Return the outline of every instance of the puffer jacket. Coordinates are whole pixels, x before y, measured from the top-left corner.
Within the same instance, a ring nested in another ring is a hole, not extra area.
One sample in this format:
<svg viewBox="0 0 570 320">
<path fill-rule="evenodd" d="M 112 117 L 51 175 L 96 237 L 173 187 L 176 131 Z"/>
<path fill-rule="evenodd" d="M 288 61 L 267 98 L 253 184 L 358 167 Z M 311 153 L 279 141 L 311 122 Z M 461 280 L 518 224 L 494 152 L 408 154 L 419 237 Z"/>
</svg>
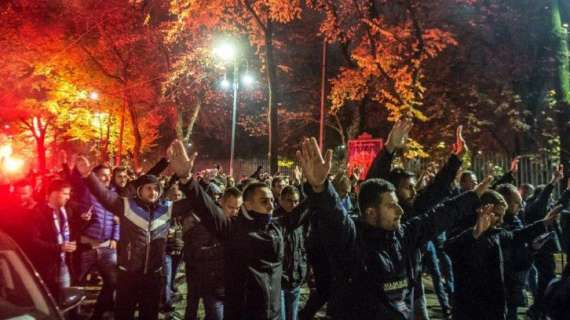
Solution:
<svg viewBox="0 0 570 320">
<path fill-rule="evenodd" d="M 121 233 L 118 245 L 118 268 L 125 271 L 148 274 L 160 271 L 163 265 L 168 231 L 173 217 L 190 213 L 188 202 L 184 200 L 178 201 L 174 204 L 170 201 L 161 200 L 156 203 L 148 204 L 136 198 L 127 198 L 121 197 L 115 192 L 104 187 L 94 175 L 92 173 L 85 179 L 90 190 L 108 210 L 120 217 L 121 223 Z"/>
<path fill-rule="evenodd" d="M 80 232 L 80 234 L 101 242 L 109 240 L 119 241 L 120 229 L 119 225 L 114 219 L 114 214 L 106 208 L 89 189 L 84 180 L 79 175 L 78 171 L 73 171 L 70 178 L 73 190 L 72 197 L 72 203 L 76 212 L 81 213 L 88 212 L 91 208 L 92 216 L 88 223 L 84 226 Z"/>
<path fill-rule="evenodd" d="M 361 221 L 353 221 L 341 206 L 339 198 L 330 183 L 326 182 L 325 192 L 314 193 L 311 188 L 305 188 L 311 208 L 318 214 L 320 232 L 325 249 L 331 260 L 335 280 L 333 285 L 332 296 L 329 302 L 329 311 L 333 319 L 367 319 L 371 320 L 398 319 L 414 319 L 414 291 L 420 278 L 420 267 L 421 249 L 430 239 L 446 230 L 465 216 L 474 212 L 480 202 L 476 194 L 472 192 L 467 193 L 436 206 L 430 210 L 407 221 L 396 231 L 385 231 L 380 228 L 372 227 Z"/>
</svg>

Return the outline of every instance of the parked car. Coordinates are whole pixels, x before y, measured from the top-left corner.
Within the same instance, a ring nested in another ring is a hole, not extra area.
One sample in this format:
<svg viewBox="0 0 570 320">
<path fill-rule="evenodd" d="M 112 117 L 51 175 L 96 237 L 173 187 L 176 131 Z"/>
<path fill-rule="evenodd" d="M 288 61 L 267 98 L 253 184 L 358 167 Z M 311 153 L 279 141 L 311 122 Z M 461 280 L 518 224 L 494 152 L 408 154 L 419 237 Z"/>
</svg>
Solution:
<svg viewBox="0 0 570 320">
<path fill-rule="evenodd" d="M 54 319 L 63 320 L 65 313 L 79 306 L 86 296 L 80 288 L 68 288 L 64 290 L 61 306 L 58 306 L 39 275 L 30 261 L 12 238 L 0 229 L 0 319 Z"/>
</svg>

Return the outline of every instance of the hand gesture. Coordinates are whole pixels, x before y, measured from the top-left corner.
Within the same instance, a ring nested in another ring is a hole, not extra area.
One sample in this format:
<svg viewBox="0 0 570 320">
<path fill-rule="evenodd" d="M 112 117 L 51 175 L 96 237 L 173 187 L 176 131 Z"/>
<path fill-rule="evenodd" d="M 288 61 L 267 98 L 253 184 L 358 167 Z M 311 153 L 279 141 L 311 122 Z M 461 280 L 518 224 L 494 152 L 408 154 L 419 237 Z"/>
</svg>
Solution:
<svg viewBox="0 0 570 320">
<path fill-rule="evenodd" d="M 315 192 L 320 192 L 324 190 L 324 184 L 330 171 L 332 163 L 332 151 L 328 150 L 323 160 L 321 151 L 315 138 L 314 137 L 310 139 L 304 139 L 301 146 L 301 150 L 296 152 L 299 161 L 303 170 L 303 172 L 307 180 Z"/>
<path fill-rule="evenodd" d="M 564 168 L 563 164 L 559 164 L 557 168 L 554 170 L 552 178 L 550 183 L 553 184 L 559 183 L 562 178 L 563 178 L 564 172 Z"/>
<path fill-rule="evenodd" d="M 75 167 L 79 173 L 82 177 L 87 177 L 90 173 L 90 163 L 88 159 L 86 157 L 82 156 L 78 156 L 75 161 Z"/>
<path fill-rule="evenodd" d="M 73 242 L 65 241 L 64 243 L 60 245 L 62 252 L 70 253 L 75 251 L 77 248 L 76 242 L 74 240 Z"/>
<path fill-rule="evenodd" d="M 521 157 L 517 156 L 511 161 L 510 172 L 514 174 L 514 173 L 518 172 L 518 166 L 520 158 Z"/>
<path fill-rule="evenodd" d="M 492 226 L 493 218 L 493 213 L 494 205 L 488 204 L 477 210 L 477 219 L 476 224 L 474 228 L 473 235 L 476 238 L 478 238 Z"/>
<path fill-rule="evenodd" d="M 117 241 L 115 240 L 110 240 L 109 244 L 109 248 L 114 250 L 117 249 Z"/>
<path fill-rule="evenodd" d="M 88 211 L 85 212 L 80 215 L 81 219 L 82 219 L 86 221 L 90 221 L 92 216 L 92 212 L 93 206 L 91 206 Z"/>
<path fill-rule="evenodd" d="M 474 189 L 473 191 L 479 196 L 477 197 L 481 197 L 485 191 L 486 192 L 489 189 L 493 180 L 493 176 L 488 176 L 480 182 Z"/>
<path fill-rule="evenodd" d="M 463 126 L 460 125 L 456 130 L 456 137 L 455 142 L 452 146 L 452 154 L 456 155 L 458 157 L 462 157 L 468 150 L 468 148 L 464 139 L 462 135 Z"/>
<path fill-rule="evenodd" d="M 561 212 L 563 207 L 562 205 L 558 205 L 550 210 L 545 216 L 545 217 L 543 220 L 546 227 L 547 227 L 553 224 L 555 220 L 559 217 L 560 213 Z"/>
<path fill-rule="evenodd" d="M 396 122 L 392 128 L 388 136 L 387 141 L 385 146 L 389 153 L 393 153 L 395 149 L 400 149 L 404 148 L 410 132 L 413 126 L 413 121 L 409 118 L 404 118 L 406 119 L 401 119 Z"/>
<path fill-rule="evenodd" d="M 178 177 L 183 179 L 188 178 L 191 173 L 197 153 L 195 153 L 191 156 L 188 156 L 186 149 L 181 140 L 176 139 L 171 143 L 172 153 L 172 158 L 170 163 L 171 167 L 175 173 Z"/>
<path fill-rule="evenodd" d="M 300 167 L 296 165 L 294 168 L 293 175 L 293 179 L 295 183 L 299 183 L 299 185 L 302 181 L 302 172 Z"/>
</svg>

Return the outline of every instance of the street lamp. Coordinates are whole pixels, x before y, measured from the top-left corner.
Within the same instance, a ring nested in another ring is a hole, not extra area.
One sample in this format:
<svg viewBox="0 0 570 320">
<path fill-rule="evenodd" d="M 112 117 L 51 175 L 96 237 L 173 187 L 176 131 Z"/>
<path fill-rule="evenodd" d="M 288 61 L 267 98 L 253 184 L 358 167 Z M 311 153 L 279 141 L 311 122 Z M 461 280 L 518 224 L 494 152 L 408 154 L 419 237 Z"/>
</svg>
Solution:
<svg viewBox="0 0 570 320">
<path fill-rule="evenodd" d="M 214 54 L 223 61 L 227 63 L 229 62 L 233 63 L 233 79 L 232 86 L 233 92 L 232 115 L 231 139 L 229 168 L 229 175 L 233 177 L 233 169 L 235 153 L 235 140 L 237 116 L 237 103 L 239 84 L 239 70 L 240 62 L 245 60 L 240 60 L 238 48 L 230 41 L 219 43 L 218 45 L 214 50 Z M 250 86 L 254 83 L 254 79 L 252 75 L 247 72 L 242 77 L 242 83 L 246 86 Z M 225 74 L 224 77 L 220 84 L 222 88 L 229 89 L 230 83 Z"/>
</svg>

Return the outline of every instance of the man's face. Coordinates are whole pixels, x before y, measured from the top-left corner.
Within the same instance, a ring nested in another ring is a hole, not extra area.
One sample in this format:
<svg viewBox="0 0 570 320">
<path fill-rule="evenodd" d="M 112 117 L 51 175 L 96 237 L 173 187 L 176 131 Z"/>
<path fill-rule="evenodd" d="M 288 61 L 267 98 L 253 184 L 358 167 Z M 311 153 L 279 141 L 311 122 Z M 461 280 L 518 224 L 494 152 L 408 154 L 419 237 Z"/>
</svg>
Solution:
<svg viewBox="0 0 570 320">
<path fill-rule="evenodd" d="M 102 168 L 95 173 L 96 177 L 107 187 L 110 185 L 111 179 L 111 170 L 107 168 Z"/>
<path fill-rule="evenodd" d="M 337 190 L 338 194 L 342 197 L 345 197 L 351 190 L 351 185 L 349 180 L 347 179 L 343 179 L 343 180 L 339 182 L 338 187 L 339 190 Z"/>
<path fill-rule="evenodd" d="M 370 225 L 388 231 L 393 231 L 399 229 L 401 224 L 401 219 L 404 213 L 404 212 L 398 202 L 398 198 L 394 192 L 385 192 L 380 195 L 381 199 L 379 206 L 374 208 L 368 208 L 366 211 L 365 221 Z"/>
<path fill-rule="evenodd" d="M 491 225 L 492 228 L 498 227 L 502 225 L 503 223 L 504 217 L 506 213 L 507 209 L 505 206 L 495 205 L 493 207 Z"/>
<path fill-rule="evenodd" d="M 233 217 L 238 215 L 241 206 L 243 201 L 241 196 L 239 197 L 229 196 L 222 197 L 222 198 L 220 202 L 220 205 L 223 210 L 225 215 L 228 217 Z"/>
<path fill-rule="evenodd" d="M 31 186 L 27 185 L 24 186 L 18 187 L 16 190 L 16 194 L 20 203 L 25 203 L 33 200 L 33 190 Z"/>
<path fill-rule="evenodd" d="M 299 204 L 300 200 L 299 198 L 299 194 L 295 193 L 288 193 L 290 194 L 283 195 L 280 197 L 280 201 L 279 202 L 281 206 L 287 213 L 291 213 Z"/>
<path fill-rule="evenodd" d="M 149 183 L 142 186 L 139 191 L 139 196 L 142 201 L 149 203 L 153 203 L 157 201 L 158 201 L 160 194 L 160 190 L 158 184 L 153 183 Z"/>
<path fill-rule="evenodd" d="M 118 171 L 114 176 L 114 183 L 118 186 L 122 188 L 124 188 L 126 185 L 129 179 L 128 175 L 126 171 Z"/>
<path fill-rule="evenodd" d="M 288 184 L 288 183 L 285 179 L 281 179 L 280 181 L 275 184 L 272 188 L 273 194 L 278 197 L 281 193 L 281 192 Z"/>
<path fill-rule="evenodd" d="M 396 191 L 399 201 L 409 206 L 412 205 L 416 195 L 416 181 L 415 177 L 412 177 L 401 180 L 397 190 Z"/>
<path fill-rule="evenodd" d="M 250 199 L 245 201 L 244 203 L 247 210 L 252 210 L 259 213 L 270 214 L 273 212 L 274 207 L 273 203 L 274 199 L 270 187 L 261 187 L 256 189 L 254 193 Z"/>
<path fill-rule="evenodd" d="M 70 198 L 71 192 L 71 188 L 63 188 L 62 190 L 56 191 L 51 192 L 50 196 L 49 197 L 49 202 L 54 206 L 58 208 L 64 207 Z"/>
<path fill-rule="evenodd" d="M 508 206 L 508 208 L 506 212 L 511 215 L 517 215 L 519 212 L 522 206 L 522 197 L 518 191 L 512 194 L 507 200 Z"/>
<path fill-rule="evenodd" d="M 179 189 L 177 185 L 172 186 L 168 192 L 167 199 L 174 202 L 182 199 L 183 198 L 183 194 L 181 190 Z"/>
<path fill-rule="evenodd" d="M 460 186 L 463 190 L 464 191 L 470 191 L 474 189 L 477 184 L 478 183 L 477 178 L 474 174 L 467 174 L 463 176 L 460 182 Z"/>
</svg>

